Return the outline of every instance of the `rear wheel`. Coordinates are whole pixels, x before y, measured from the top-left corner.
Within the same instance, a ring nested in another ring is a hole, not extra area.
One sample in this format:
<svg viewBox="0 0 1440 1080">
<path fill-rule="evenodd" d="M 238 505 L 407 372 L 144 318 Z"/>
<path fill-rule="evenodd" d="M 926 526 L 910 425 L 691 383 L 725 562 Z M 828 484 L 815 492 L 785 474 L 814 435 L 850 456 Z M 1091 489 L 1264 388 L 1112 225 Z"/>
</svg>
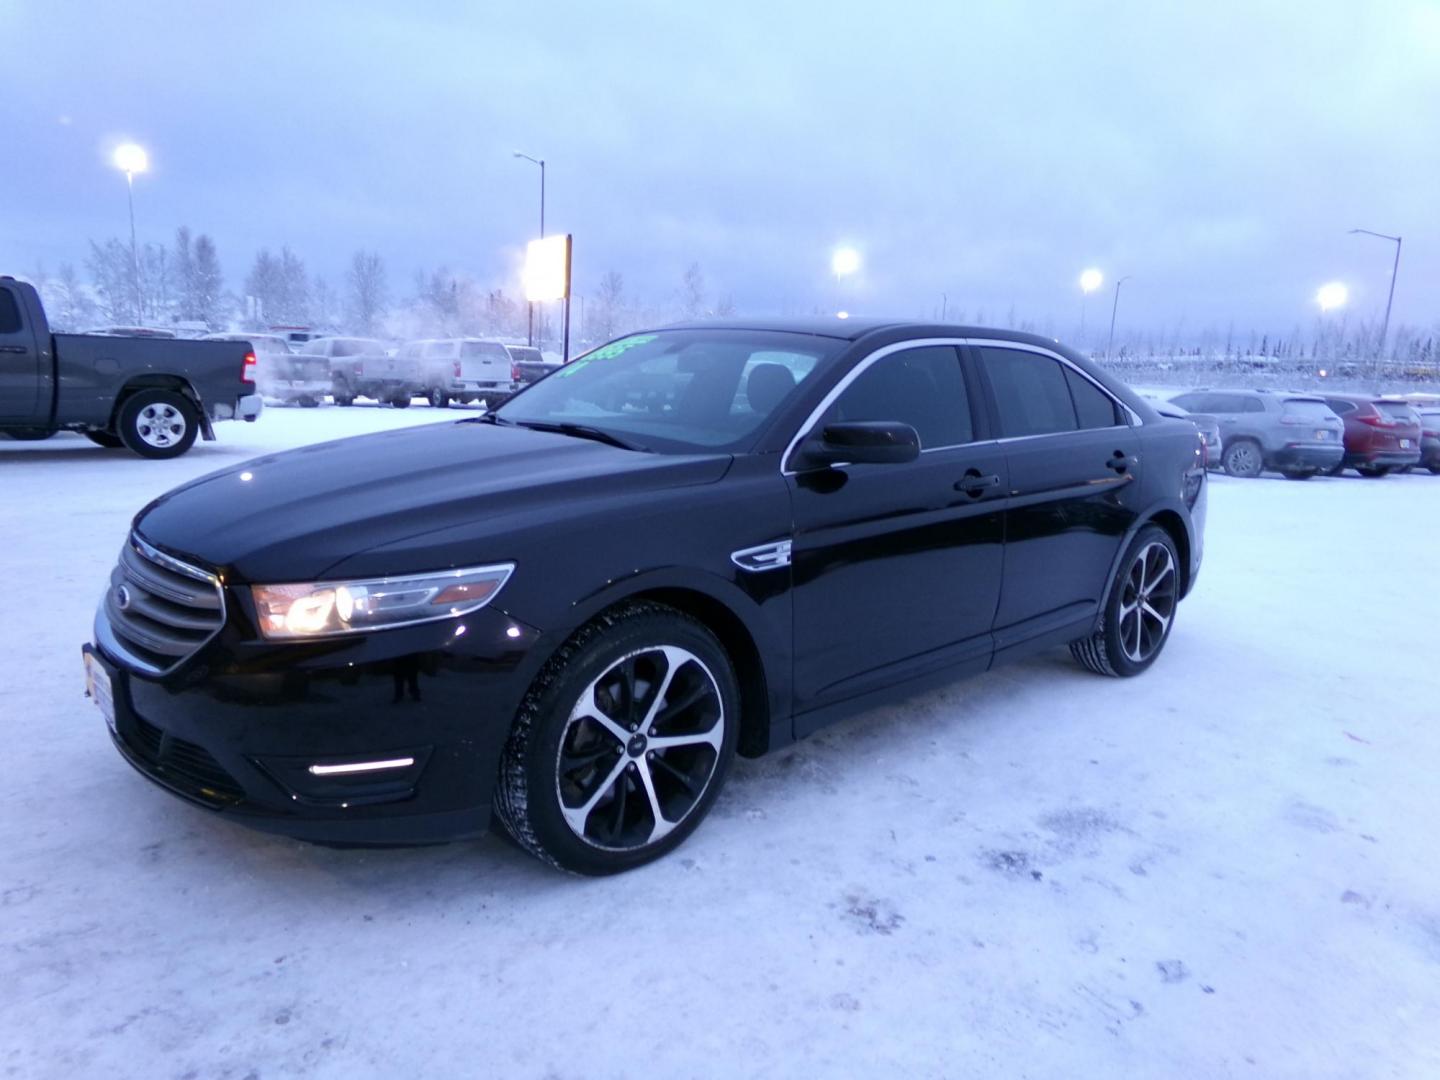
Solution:
<svg viewBox="0 0 1440 1080">
<path fill-rule="evenodd" d="M 1136 675 L 1148 668 L 1161 653 L 1172 627 L 1180 596 L 1180 573 L 1178 552 L 1168 532 L 1152 524 L 1141 529 L 1127 549 L 1104 607 L 1101 628 L 1090 636 L 1071 643 L 1070 648 L 1075 659 L 1093 673 L 1124 677 Z"/>
<path fill-rule="evenodd" d="M 450 397 L 445 391 L 438 387 L 431 387 L 427 394 L 427 400 L 430 406 L 434 408 L 447 408 L 450 404 Z"/>
<path fill-rule="evenodd" d="M 144 390 L 127 397 L 120 408 L 116 425 L 117 432 L 126 447 L 143 457 L 154 459 L 173 458 L 185 453 L 193 444 L 198 433 L 198 421 L 194 408 L 188 400 L 177 392 L 166 390 Z"/>
<path fill-rule="evenodd" d="M 1250 439 L 1241 439 L 1235 441 L 1223 452 L 1222 463 L 1226 473 L 1234 477 L 1251 478 L 1259 476 L 1263 469 L 1263 458 L 1260 446 Z"/>
<path fill-rule="evenodd" d="M 353 405 L 355 400 L 355 394 L 346 379 L 340 378 L 334 381 L 332 388 L 332 399 L 337 406 L 348 407 Z"/>
<path fill-rule="evenodd" d="M 87 431 L 84 436 L 97 445 L 107 449 L 118 449 L 124 447 L 124 443 L 117 435 L 104 431 Z"/>
<path fill-rule="evenodd" d="M 399 409 L 408 408 L 411 404 L 411 396 L 407 393 L 403 394 L 397 394 L 389 399 L 392 406 Z"/>
<path fill-rule="evenodd" d="M 662 856 L 681 843 L 706 815 L 723 782 L 736 744 L 739 720 L 736 678 L 725 650 L 703 624 L 667 606 L 638 601 L 610 610 L 577 632 L 545 666 L 523 700 L 502 755 L 495 797 L 497 817 L 522 847 L 550 864 L 580 874 L 603 875 L 635 868 Z"/>
</svg>

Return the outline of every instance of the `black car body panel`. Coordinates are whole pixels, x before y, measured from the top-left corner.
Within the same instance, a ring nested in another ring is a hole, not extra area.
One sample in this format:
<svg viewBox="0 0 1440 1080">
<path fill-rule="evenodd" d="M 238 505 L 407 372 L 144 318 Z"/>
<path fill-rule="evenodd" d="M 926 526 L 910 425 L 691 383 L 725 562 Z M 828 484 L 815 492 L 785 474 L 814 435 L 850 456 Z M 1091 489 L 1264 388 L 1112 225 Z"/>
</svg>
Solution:
<svg viewBox="0 0 1440 1080">
<path fill-rule="evenodd" d="M 578 628 L 619 601 L 642 596 L 678 607 L 711 626 L 730 655 L 742 683 L 741 752 L 752 756 L 783 745 L 842 715 L 1092 631 L 1127 540 L 1149 521 L 1169 531 L 1182 557 L 1182 590 L 1191 588 L 1200 565 L 1206 499 L 1202 447 L 1193 424 L 1162 418 L 1130 390 L 1053 341 L 1003 330 L 856 321 L 734 327 L 796 334 L 825 344 L 825 357 L 740 451 L 646 454 L 564 434 L 466 419 L 307 447 L 211 474 L 155 500 L 135 517 L 136 536 L 216 577 L 228 599 L 223 629 L 169 671 L 147 670 L 117 637 L 103 602 L 96 618 L 96 647 L 115 683 L 117 739 L 131 764 L 174 791 L 255 825 L 317 840 L 395 843 L 468 836 L 486 827 L 498 756 L 523 696 L 545 664 Z M 893 346 L 929 341 L 953 350 L 968 379 L 973 441 L 927 451 L 908 465 L 857 464 L 823 469 L 798 468 L 800 440 L 867 361 Z M 247 585 L 357 579 L 513 561 L 518 568 L 490 606 L 456 619 L 305 642 L 263 640 Z M 1115 425 L 1032 438 L 1006 438 L 994 395 L 966 343 L 986 340 L 1040 353 L 1081 373 L 1115 400 Z M 316 784 L 304 763 L 394 752 L 415 760 L 413 770 L 386 783 Z M 500 415 L 524 405 L 526 389 Z"/>
</svg>

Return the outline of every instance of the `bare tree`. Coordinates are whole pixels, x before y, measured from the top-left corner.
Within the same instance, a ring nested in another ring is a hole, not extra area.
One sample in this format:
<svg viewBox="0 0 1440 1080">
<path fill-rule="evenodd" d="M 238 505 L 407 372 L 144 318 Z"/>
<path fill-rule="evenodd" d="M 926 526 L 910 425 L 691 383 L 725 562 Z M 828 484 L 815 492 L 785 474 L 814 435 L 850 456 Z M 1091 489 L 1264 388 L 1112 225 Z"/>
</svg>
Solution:
<svg viewBox="0 0 1440 1080">
<path fill-rule="evenodd" d="M 692 262 L 683 275 L 681 291 L 681 303 L 684 317 L 688 319 L 698 318 L 705 313 L 705 284 L 699 262 Z"/>
<path fill-rule="evenodd" d="M 364 334 L 372 334 L 378 318 L 385 307 L 387 296 L 386 275 L 383 261 L 378 253 L 361 250 L 354 254 L 348 274 L 347 284 L 348 316 L 353 328 Z"/>
<path fill-rule="evenodd" d="M 338 299 L 333 289 L 325 279 L 318 276 L 313 279 L 311 313 L 311 324 L 322 329 L 330 329 L 338 327 L 341 317 Z"/>
<path fill-rule="evenodd" d="M 267 249 L 261 248 L 245 281 L 245 292 L 254 304 L 249 313 L 252 328 L 257 328 L 270 319 L 272 308 L 276 307 L 281 288 L 279 260 L 272 256 Z"/>
<path fill-rule="evenodd" d="M 214 241 L 204 233 L 195 238 L 192 261 L 193 269 L 193 295 L 191 299 L 194 313 L 192 317 L 203 321 L 213 330 L 221 329 L 224 321 L 223 304 L 223 278 Z"/>
<path fill-rule="evenodd" d="M 623 277 L 618 271 L 610 270 L 602 277 L 594 306 L 595 312 L 592 317 L 593 325 L 592 339 L 603 341 L 612 338 L 618 333 L 624 299 Z"/>
<path fill-rule="evenodd" d="M 113 238 L 99 244 L 90 240 L 90 253 L 86 261 L 89 274 L 99 301 L 99 312 L 105 320 L 113 323 L 138 322 L 140 317 L 135 305 L 135 298 L 137 294 L 133 260 L 128 246 Z"/>
<path fill-rule="evenodd" d="M 310 293 L 308 279 L 302 260 L 287 247 L 282 247 L 277 266 L 277 291 L 274 310 L 267 315 L 274 322 L 291 325 L 303 325 L 309 322 Z"/>
<path fill-rule="evenodd" d="M 733 317 L 736 313 L 736 309 L 733 298 L 730 294 L 725 294 L 717 298 L 713 313 L 717 318 L 728 318 Z"/>
<path fill-rule="evenodd" d="M 201 319 L 195 303 L 195 263 L 192 248 L 191 234 L 188 227 L 182 226 L 177 229 L 172 266 L 176 282 L 177 302 L 176 312 L 178 319 L 187 321 Z"/>
</svg>

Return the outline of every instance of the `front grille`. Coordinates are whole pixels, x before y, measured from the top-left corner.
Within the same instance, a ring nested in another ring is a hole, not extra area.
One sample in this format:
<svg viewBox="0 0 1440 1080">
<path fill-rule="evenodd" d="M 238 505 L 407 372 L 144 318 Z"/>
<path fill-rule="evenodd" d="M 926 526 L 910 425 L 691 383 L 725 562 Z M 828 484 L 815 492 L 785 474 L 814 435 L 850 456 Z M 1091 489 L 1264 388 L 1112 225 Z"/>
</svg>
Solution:
<svg viewBox="0 0 1440 1080">
<path fill-rule="evenodd" d="M 168 671 L 191 655 L 220 630 L 225 618 L 224 595 L 217 576 L 162 553 L 132 534 L 122 550 L 105 599 L 105 612 L 117 640 L 142 664 L 157 673 Z"/>
<path fill-rule="evenodd" d="M 125 734 L 126 745 L 150 773 L 171 787 L 194 799 L 215 807 L 232 805 L 243 800 L 244 793 L 237 781 L 202 747 L 168 734 L 139 717 L 135 717 Z"/>
</svg>

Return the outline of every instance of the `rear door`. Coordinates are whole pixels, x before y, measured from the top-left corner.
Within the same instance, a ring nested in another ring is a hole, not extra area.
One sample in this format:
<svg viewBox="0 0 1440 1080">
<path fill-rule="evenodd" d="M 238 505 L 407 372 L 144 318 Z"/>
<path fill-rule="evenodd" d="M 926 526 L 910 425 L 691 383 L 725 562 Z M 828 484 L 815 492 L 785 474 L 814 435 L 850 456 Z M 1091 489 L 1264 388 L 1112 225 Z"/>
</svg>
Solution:
<svg viewBox="0 0 1440 1080">
<path fill-rule="evenodd" d="M 1005 567 L 994 632 L 997 652 L 1090 617 L 1100 603 L 1112 563 L 1139 510 L 1140 441 L 1138 430 L 1130 425 L 1128 411 L 1093 380 L 1058 355 L 1027 344 L 977 340 L 969 343 L 990 396 L 993 420 L 1008 462 L 1010 495 L 1006 516 Z"/>
<path fill-rule="evenodd" d="M 907 464 L 855 464 L 788 475 L 793 505 L 793 606 L 796 733 L 804 736 L 816 724 L 805 712 L 936 670 L 983 670 L 990 662 L 990 630 L 1000 589 L 1006 473 L 1004 451 L 987 437 L 972 404 L 977 396 L 963 369 L 959 345 L 947 343 L 883 350 L 866 360 L 808 431 L 834 421 L 883 420 L 908 423 L 918 431 L 923 452 Z"/>
<path fill-rule="evenodd" d="M 0 421 L 11 423 L 33 423 L 48 420 L 50 373 L 38 347 L 33 331 L 26 321 L 19 291 L 11 285 L 0 283 Z"/>
</svg>

